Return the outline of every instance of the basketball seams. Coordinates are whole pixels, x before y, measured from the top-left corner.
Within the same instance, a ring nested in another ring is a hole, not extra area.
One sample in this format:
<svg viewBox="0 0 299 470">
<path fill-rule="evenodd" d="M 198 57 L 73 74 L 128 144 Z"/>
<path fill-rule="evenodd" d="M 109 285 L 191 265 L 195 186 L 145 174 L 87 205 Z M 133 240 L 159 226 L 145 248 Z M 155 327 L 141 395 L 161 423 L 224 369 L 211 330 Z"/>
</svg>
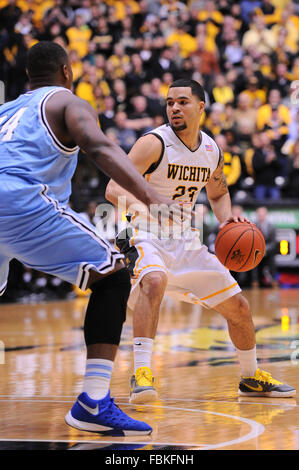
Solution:
<svg viewBox="0 0 299 470">
<path fill-rule="evenodd" d="M 241 233 L 240 235 L 234 243 L 230 249 L 226 257 L 224 264 L 225 265 L 229 256 L 230 255 L 232 250 L 234 247 L 246 232 L 250 231 L 250 228 L 248 228 L 248 229 Z"/>
<path fill-rule="evenodd" d="M 222 233 L 219 233 L 216 238 L 215 245 L 215 250 L 217 246 L 222 237 L 227 233 L 236 228 L 236 225 L 234 225 Z"/>
<path fill-rule="evenodd" d="M 262 252 L 262 258 L 255 264 L 258 265 L 264 255 L 265 249 L 265 240 L 259 228 L 254 223 L 241 228 L 243 229 L 242 233 L 237 229 L 238 225 L 235 225 L 231 227 L 223 233 L 220 232 L 221 235 L 215 244 L 215 252 L 219 252 L 219 255 L 216 253 L 222 264 L 228 269 L 233 271 L 242 272 L 250 270 L 255 268 L 254 261 L 252 258 L 255 246 Z M 230 261 L 230 257 L 237 244 L 241 247 L 240 255 L 245 252 L 246 259 L 240 266 L 236 266 L 235 260 Z M 242 236 L 248 232 L 252 231 L 252 238 L 242 240 Z M 237 232 L 230 233 L 223 241 L 223 236 L 235 228 Z M 259 236 L 255 238 L 255 232 Z"/>
<path fill-rule="evenodd" d="M 265 250 L 265 240 L 258 227 L 256 227 L 254 231 L 260 238 L 264 247 Z"/>
<path fill-rule="evenodd" d="M 250 257 L 252 253 L 254 244 L 254 239 L 255 231 L 251 226 L 252 234 L 253 234 L 252 239 L 252 244 L 250 252 L 247 259 L 239 269 L 241 270 L 247 263 L 250 258 Z M 245 231 L 244 233 L 246 233 Z"/>
</svg>

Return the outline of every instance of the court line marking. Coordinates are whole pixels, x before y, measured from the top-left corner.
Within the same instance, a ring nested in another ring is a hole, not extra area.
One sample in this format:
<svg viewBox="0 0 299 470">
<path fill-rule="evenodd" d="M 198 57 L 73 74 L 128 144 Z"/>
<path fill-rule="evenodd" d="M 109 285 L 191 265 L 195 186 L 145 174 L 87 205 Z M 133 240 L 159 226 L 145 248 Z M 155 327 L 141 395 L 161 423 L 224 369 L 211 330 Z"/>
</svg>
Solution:
<svg viewBox="0 0 299 470">
<path fill-rule="evenodd" d="M 171 445 L 183 445 L 193 447 L 205 446 L 199 450 L 209 450 L 224 447 L 230 446 L 242 443 L 257 437 L 265 431 L 265 427 L 261 424 L 253 420 L 233 415 L 226 414 L 217 412 L 213 412 L 208 410 L 198 410 L 194 409 L 170 406 L 167 405 L 165 406 L 162 405 L 164 409 L 197 413 L 210 414 L 240 421 L 250 426 L 251 427 L 251 431 L 243 436 L 237 438 L 232 440 L 216 444 L 195 444 L 197 443 L 189 444 L 174 443 Z M 67 403 L 71 400 L 31 400 L 21 399 L 19 400 L 15 400 L 13 401 L 30 402 L 40 402 Z M 161 408 L 161 405 L 151 405 L 145 404 L 141 406 L 149 408 Z M 119 403 L 120 405 L 125 406 L 132 406 L 127 403 Z M 168 444 L 160 443 L 159 445 L 170 445 Z M 116 441 L 111 441 L 112 443 L 116 443 Z"/>
<path fill-rule="evenodd" d="M 208 410 L 198 410 L 176 407 L 166 406 L 163 408 L 182 411 L 198 412 L 199 413 L 211 414 L 237 420 L 247 424 L 251 427 L 251 431 L 245 435 L 235 439 L 217 444 L 207 445 L 199 450 L 209 450 L 224 447 L 230 446 L 242 443 L 257 437 L 265 431 L 265 427 L 261 424 L 253 420 L 245 418 L 227 414 L 215 412 L 212 412 Z M 146 405 L 150 407 L 154 407 L 156 405 Z"/>
<path fill-rule="evenodd" d="M 161 399 L 162 403 L 165 401 L 180 401 L 187 402 L 204 403 L 227 404 L 250 405 L 256 405 L 279 406 L 288 406 L 294 408 L 299 406 L 299 404 L 288 403 L 286 398 L 282 398 L 276 397 L 277 400 L 286 400 L 286 402 L 284 403 L 254 402 L 233 401 L 215 400 L 210 400 L 186 398 L 165 398 Z M 38 401 L 33 398 L 69 398 L 76 399 L 78 395 L 60 395 L 56 396 L 50 395 L 38 395 L 25 397 L 23 396 L 0 395 L 0 401 L 5 401 L 1 398 L 8 398 L 12 401 L 16 400 L 23 401 L 29 400 Z M 128 399 L 127 396 L 115 396 L 112 398 L 119 400 Z M 291 400 L 296 400 L 296 398 L 292 396 Z M 70 400 L 61 400 L 66 402 L 70 402 Z M 49 400 L 49 402 L 54 401 L 55 400 Z M 46 400 L 38 400 L 41 401 L 48 401 Z"/>
<path fill-rule="evenodd" d="M 206 445 L 204 444 L 199 444 L 177 443 L 160 442 L 146 441 L 127 441 L 125 437 L 122 438 L 126 440 L 120 441 L 93 440 L 77 440 L 75 439 L 63 440 L 39 439 L 23 439 L 3 438 L 5 439 L 0 438 L 0 443 L 3 442 L 40 442 L 61 443 L 73 443 L 96 444 L 113 444 L 136 445 L 163 445 L 170 446 L 199 447 Z"/>
</svg>

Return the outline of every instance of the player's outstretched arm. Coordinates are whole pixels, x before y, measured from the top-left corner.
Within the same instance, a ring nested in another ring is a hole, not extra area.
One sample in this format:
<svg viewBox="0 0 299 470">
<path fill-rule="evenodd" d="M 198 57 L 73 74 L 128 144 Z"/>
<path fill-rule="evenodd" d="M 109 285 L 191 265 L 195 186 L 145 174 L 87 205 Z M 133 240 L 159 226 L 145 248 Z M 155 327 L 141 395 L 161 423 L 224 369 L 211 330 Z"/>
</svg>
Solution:
<svg viewBox="0 0 299 470">
<path fill-rule="evenodd" d="M 99 168 L 122 187 L 130 192 L 139 200 L 148 206 L 153 203 L 159 203 L 159 197 L 156 197 L 155 191 L 151 188 L 128 158 L 125 152 L 117 145 L 108 139 L 101 130 L 98 124 L 96 112 L 87 102 L 76 97 L 72 96 L 65 108 L 65 123 L 68 131 L 71 137 L 87 156 L 92 159 Z"/>
</svg>

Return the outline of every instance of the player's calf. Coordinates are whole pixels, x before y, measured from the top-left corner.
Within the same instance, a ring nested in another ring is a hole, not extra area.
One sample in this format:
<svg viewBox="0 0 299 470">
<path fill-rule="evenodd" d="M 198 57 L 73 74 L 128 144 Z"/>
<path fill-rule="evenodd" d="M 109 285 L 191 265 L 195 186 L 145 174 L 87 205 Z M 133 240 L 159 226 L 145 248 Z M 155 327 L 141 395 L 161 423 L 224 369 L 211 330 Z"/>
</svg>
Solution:
<svg viewBox="0 0 299 470">
<path fill-rule="evenodd" d="M 123 324 L 126 319 L 126 314 L 127 302 L 130 292 L 131 286 L 129 273 L 127 269 L 123 268 L 93 283 L 90 288 L 92 292 L 86 312 L 84 327 L 84 331 L 85 341 L 87 346 L 100 343 L 107 344 L 118 345 L 119 343 Z"/>
</svg>

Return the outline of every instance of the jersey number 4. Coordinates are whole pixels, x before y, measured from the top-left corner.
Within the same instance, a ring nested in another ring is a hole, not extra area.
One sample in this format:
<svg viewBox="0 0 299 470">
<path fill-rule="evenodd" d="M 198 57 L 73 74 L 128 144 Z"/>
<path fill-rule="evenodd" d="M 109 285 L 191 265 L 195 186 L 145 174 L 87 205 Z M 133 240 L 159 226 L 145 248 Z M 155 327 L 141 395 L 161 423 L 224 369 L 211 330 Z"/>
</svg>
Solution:
<svg viewBox="0 0 299 470">
<path fill-rule="evenodd" d="M 23 107 L 18 110 L 14 115 L 10 117 L 0 129 L 0 140 L 3 141 L 8 141 L 12 138 L 14 131 L 18 124 L 21 117 L 27 108 L 28 107 Z M 0 117 L 0 126 L 1 126 L 2 122 L 6 120 L 7 116 L 7 115 Z"/>
</svg>

